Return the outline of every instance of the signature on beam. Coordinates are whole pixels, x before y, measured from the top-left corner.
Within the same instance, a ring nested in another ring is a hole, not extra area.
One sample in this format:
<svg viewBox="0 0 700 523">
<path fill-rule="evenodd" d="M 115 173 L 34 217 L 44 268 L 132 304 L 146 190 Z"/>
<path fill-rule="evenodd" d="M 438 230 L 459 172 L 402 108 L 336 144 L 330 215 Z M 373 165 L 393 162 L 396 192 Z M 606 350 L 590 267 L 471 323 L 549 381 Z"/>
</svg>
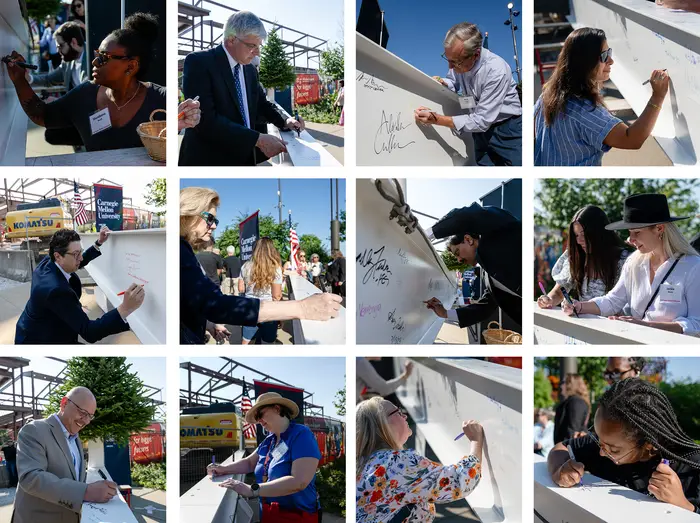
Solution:
<svg viewBox="0 0 700 523">
<path fill-rule="evenodd" d="M 401 122 L 401 111 L 395 115 L 391 113 L 387 116 L 384 110 L 382 112 L 381 121 L 375 135 L 374 146 L 374 151 L 377 156 L 383 153 L 390 153 L 397 149 L 403 149 L 416 142 L 412 141 L 403 144 L 399 142 L 397 134 L 411 126 L 412 124 L 406 124 Z"/>
<path fill-rule="evenodd" d="M 384 92 L 386 88 L 385 86 L 375 81 L 375 78 L 360 71 L 356 79 L 357 82 L 363 82 L 363 87 L 375 91 Z"/>
<path fill-rule="evenodd" d="M 361 283 L 365 284 L 372 281 L 379 285 L 388 286 L 390 282 L 389 277 L 392 273 L 386 259 L 383 257 L 385 246 L 374 251 L 372 248 L 366 249 L 360 254 L 357 255 L 356 260 L 360 265 L 361 268 L 368 268 Z"/>
</svg>

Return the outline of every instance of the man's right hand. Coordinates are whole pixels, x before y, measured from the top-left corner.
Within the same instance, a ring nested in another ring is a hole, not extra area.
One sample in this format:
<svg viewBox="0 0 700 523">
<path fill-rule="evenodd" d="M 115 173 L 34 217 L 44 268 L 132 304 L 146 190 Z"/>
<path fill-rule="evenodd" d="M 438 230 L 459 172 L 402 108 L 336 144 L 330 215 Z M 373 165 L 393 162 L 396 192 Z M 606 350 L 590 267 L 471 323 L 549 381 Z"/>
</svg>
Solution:
<svg viewBox="0 0 700 523">
<path fill-rule="evenodd" d="M 273 136 L 264 134 L 260 134 L 258 139 L 256 145 L 267 157 L 271 158 L 277 156 L 283 152 L 287 152 L 286 142 Z"/>
<path fill-rule="evenodd" d="M 105 480 L 88 484 L 84 497 L 84 501 L 100 503 L 108 503 L 117 493 L 117 484 L 111 481 Z"/>
<path fill-rule="evenodd" d="M 327 293 L 315 294 L 298 302 L 302 308 L 302 316 L 300 319 L 325 321 L 338 316 L 342 301 L 342 297 L 338 295 Z"/>
<path fill-rule="evenodd" d="M 137 310 L 143 303 L 145 296 L 143 285 L 132 284 L 124 293 L 122 304 L 118 308 L 123 319 L 126 319 L 126 317 Z"/>
<path fill-rule="evenodd" d="M 429 300 L 424 301 L 428 309 L 432 310 L 436 315 L 445 319 L 447 318 L 447 311 L 444 307 L 440 300 L 434 297 Z"/>
<path fill-rule="evenodd" d="M 567 488 L 578 485 L 584 473 L 584 466 L 582 463 L 569 459 L 556 471 L 552 478 L 555 483 L 561 487 Z"/>
<path fill-rule="evenodd" d="M 14 50 L 9 57 L 13 60 L 6 64 L 8 72 L 8 75 L 13 83 L 17 84 L 16 83 L 23 78 L 29 83 L 29 69 L 24 69 L 17 65 L 12 62 L 14 61 L 21 62 L 26 62 L 25 58 Z"/>
<path fill-rule="evenodd" d="M 446 87 L 448 87 L 447 83 L 439 76 L 433 76 L 432 78 L 438 82 L 442 85 Z"/>
</svg>

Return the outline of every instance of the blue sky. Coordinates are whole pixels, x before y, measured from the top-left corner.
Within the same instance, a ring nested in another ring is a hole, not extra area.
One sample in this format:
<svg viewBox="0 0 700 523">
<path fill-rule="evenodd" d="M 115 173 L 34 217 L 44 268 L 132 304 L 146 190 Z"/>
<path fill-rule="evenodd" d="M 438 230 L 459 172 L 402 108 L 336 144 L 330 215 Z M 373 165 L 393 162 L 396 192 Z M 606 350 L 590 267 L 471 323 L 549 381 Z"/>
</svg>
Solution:
<svg viewBox="0 0 700 523">
<path fill-rule="evenodd" d="M 199 186 L 207 187 L 218 192 L 221 202 L 218 212 L 220 222 L 215 238 L 242 213 L 249 215 L 259 209 L 261 215 L 270 214 L 277 220 L 278 214 L 277 179 L 182 179 L 180 187 Z M 330 249 L 330 183 L 328 179 L 282 179 L 283 219 L 288 220 L 288 211 L 292 210 L 292 223 L 298 223 L 297 235 L 313 234 L 320 238 L 326 247 Z M 345 179 L 339 179 L 339 203 L 340 211 L 345 210 Z M 345 244 L 341 242 L 341 250 L 345 253 Z M 335 207 L 335 180 L 334 183 L 334 203 Z"/>
<path fill-rule="evenodd" d="M 379 5 L 385 13 L 385 22 L 389 31 L 388 50 L 430 76 L 438 75 L 445 76 L 448 70 L 446 61 L 440 56 L 443 52 L 442 42 L 449 28 L 460 22 L 469 22 L 477 24 L 482 33 L 489 32 L 489 49 L 507 61 L 515 74 L 515 65 L 511 29 L 503 24 L 508 18 L 507 0 L 468 2 L 464 0 L 442 0 L 438 2 L 428 2 L 424 0 L 379 0 Z M 522 14 L 515 19 L 518 27 L 516 34 L 519 59 L 522 67 Z M 522 3 L 514 0 L 514 10 L 521 11 Z M 359 15 L 361 0 L 357 0 L 355 17 Z"/>
<path fill-rule="evenodd" d="M 345 381 L 345 358 L 341 357 L 318 358 L 314 357 L 270 357 L 260 358 L 232 357 L 238 362 L 292 385 L 314 394 L 312 401 L 314 404 L 324 406 L 324 415 L 343 420 L 344 416 L 338 416 L 332 402 L 337 391 L 343 388 Z M 218 358 L 193 358 L 189 359 L 181 359 L 182 362 L 187 361 L 217 371 L 225 364 L 225 360 Z M 249 370 L 243 369 L 236 369 L 233 373 L 234 377 L 245 378 L 247 382 L 263 378 Z M 229 397 L 234 398 L 242 392 L 239 386 L 231 386 L 214 393 L 222 397 Z M 206 377 L 192 373 L 193 390 L 197 390 L 207 381 Z M 181 388 L 187 388 L 187 370 L 180 369 Z"/>
<path fill-rule="evenodd" d="M 668 358 L 669 362 L 668 363 L 667 370 L 669 377 L 669 381 L 679 381 L 685 378 L 690 378 L 694 381 L 700 381 L 700 358 L 685 357 L 687 358 Z"/>
</svg>

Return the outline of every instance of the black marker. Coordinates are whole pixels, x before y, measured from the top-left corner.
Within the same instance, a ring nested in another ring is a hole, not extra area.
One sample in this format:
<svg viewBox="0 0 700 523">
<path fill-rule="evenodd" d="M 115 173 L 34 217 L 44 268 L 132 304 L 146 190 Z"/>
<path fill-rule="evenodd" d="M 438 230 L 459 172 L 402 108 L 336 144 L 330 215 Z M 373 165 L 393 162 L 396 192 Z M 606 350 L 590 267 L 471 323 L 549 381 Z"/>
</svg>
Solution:
<svg viewBox="0 0 700 523">
<path fill-rule="evenodd" d="M 295 110 L 295 118 L 298 123 L 299 121 L 299 117 L 298 110 Z M 298 135 L 299 138 L 300 136 L 300 129 L 298 128 L 297 127 L 296 131 Z"/>
<path fill-rule="evenodd" d="M 562 287 L 560 290 L 567 302 L 572 306 L 577 319 L 579 316 L 576 310 L 574 303 L 572 299 L 566 290 Z"/>
<path fill-rule="evenodd" d="M 9 64 L 11 63 L 22 68 L 26 69 L 37 70 L 38 66 L 25 63 L 25 62 L 18 61 L 12 58 L 9 55 L 2 58 L 2 62 Z"/>
<path fill-rule="evenodd" d="M 107 480 L 107 478 L 105 474 L 103 473 L 101 469 L 98 469 L 98 471 L 99 475 L 104 479 L 102 480 Z"/>
</svg>

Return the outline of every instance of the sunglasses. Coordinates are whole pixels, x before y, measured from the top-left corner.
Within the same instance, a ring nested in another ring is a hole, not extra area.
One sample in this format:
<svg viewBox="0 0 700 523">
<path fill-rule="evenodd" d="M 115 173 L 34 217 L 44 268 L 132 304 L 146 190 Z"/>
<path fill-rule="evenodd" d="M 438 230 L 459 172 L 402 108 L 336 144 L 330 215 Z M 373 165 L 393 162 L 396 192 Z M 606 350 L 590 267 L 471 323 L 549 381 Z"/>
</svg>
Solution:
<svg viewBox="0 0 700 523">
<path fill-rule="evenodd" d="M 100 50 L 94 50 L 94 56 L 98 66 L 102 66 L 111 60 L 130 60 L 134 58 L 130 56 L 119 55 L 115 55 L 111 53 L 99 51 Z"/>
<path fill-rule="evenodd" d="M 601 63 L 605 63 L 609 60 L 608 59 L 612 58 L 613 52 L 612 48 L 608 48 L 608 49 L 600 53 L 600 61 Z"/>
<path fill-rule="evenodd" d="M 604 371 L 603 375 L 606 380 L 611 381 L 618 381 L 622 379 L 624 375 L 628 374 L 633 371 L 632 370 L 631 368 L 630 370 L 622 371 Z"/>
<path fill-rule="evenodd" d="M 205 211 L 206 212 L 201 212 L 200 215 L 205 221 L 206 222 L 208 227 L 212 227 L 212 225 L 214 225 L 218 226 L 219 222 L 219 221 L 214 215 L 210 213 Z"/>
<path fill-rule="evenodd" d="M 95 414 L 91 414 L 87 411 L 78 406 L 77 404 L 68 398 L 65 399 L 75 406 L 81 416 L 90 420 L 91 421 L 95 418 Z"/>
<path fill-rule="evenodd" d="M 401 408 L 397 408 L 389 414 L 388 413 L 387 418 L 389 418 L 397 413 L 404 417 L 408 417 L 408 413 L 405 409 Z"/>
<path fill-rule="evenodd" d="M 256 413 L 254 417 L 255 421 L 258 422 L 264 417 L 265 412 L 268 407 L 264 407 L 259 410 Z"/>
</svg>

